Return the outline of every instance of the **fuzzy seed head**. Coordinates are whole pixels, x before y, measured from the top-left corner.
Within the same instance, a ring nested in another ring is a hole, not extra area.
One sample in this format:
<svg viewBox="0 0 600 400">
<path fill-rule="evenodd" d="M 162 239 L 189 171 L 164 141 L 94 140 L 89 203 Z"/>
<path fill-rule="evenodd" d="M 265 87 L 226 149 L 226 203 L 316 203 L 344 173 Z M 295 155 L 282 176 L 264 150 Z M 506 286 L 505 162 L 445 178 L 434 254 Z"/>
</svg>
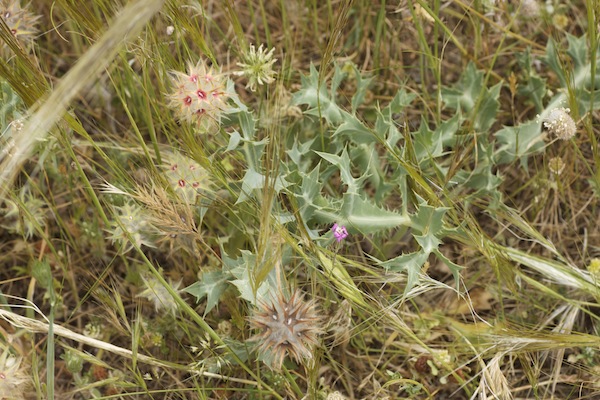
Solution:
<svg viewBox="0 0 600 400">
<path fill-rule="evenodd" d="M 225 76 L 206 66 L 202 60 L 195 65 L 189 64 L 187 73 L 176 71 L 171 71 L 171 78 L 173 86 L 173 91 L 170 95 L 170 104 L 175 110 L 180 119 L 196 125 L 205 131 L 209 131 L 219 126 L 222 114 L 229 108 L 227 101 L 231 96 L 227 89 L 227 80 Z"/>
<path fill-rule="evenodd" d="M 557 108 L 552 110 L 544 120 L 544 126 L 559 139 L 564 140 L 568 140 L 575 136 L 577 129 L 576 123 L 569 114 L 570 110 L 567 108 Z"/>
<path fill-rule="evenodd" d="M 32 39 L 37 32 L 35 25 L 40 17 L 33 14 L 26 9 L 21 7 L 19 0 L 0 0 L 0 15 L 4 20 L 15 37 L 22 40 Z"/>
<path fill-rule="evenodd" d="M 148 235 L 157 230 L 149 221 L 147 214 L 143 208 L 137 204 L 129 202 L 120 207 L 114 207 L 115 211 L 115 219 L 111 226 L 111 233 L 110 238 L 113 243 L 117 242 L 121 242 L 122 246 L 121 250 L 124 254 L 135 247 L 130 241 L 129 236 L 136 243 L 138 247 L 144 246 L 151 247 L 155 247 Z"/>
<path fill-rule="evenodd" d="M 569 18 L 565 15 L 560 13 L 555 13 L 552 18 L 552 24 L 559 29 L 565 29 L 569 24 L 571 22 Z"/>
<path fill-rule="evenodd" d="M 551 173 L 556 176 L 559 176 L 563 171 L 565 167 L 565 164 L 561 157 L 554 157 L 549 160 L 548 164 L 548 168 Z"/>
<path fill-rule="evenodd" d="M 264 49 L 262 43 L 257 50 L 254 45 L 250 45 L 250 48 L 247 54 L 245 54 L 243 63 L 236 63 L 242 70 L 234 74 L 240 76 L 245 76 L 249 79 L 246 87 L 255 92 L 257 85 L 269 84 L 273 82 L 276 73 L 273 69 L 273 64 L 278 60 L 273 58 L 274 48 L 270 50 Z"/>
<path fill-rule="evenodd" d="M 327 396 L 326 400 L 346 400 L 346 397 L 339 392 L 340 391 L 336 391 L 327 395 Z"/>
<path fill-rule="evenodd" d="M 101 322 L 97 321 L 91 321 L 86 324 L 83 330 L 83 332 L 84 336 L 95 339 L 102 339 L 103 336 L 107 329 L 106 328 Z"/>
<path fill-rule="evenodd" d="M 143 279 L 145 289 L 136 296 L 139 297 L 143 297 L 153 303 L 157 312 L 164 311 L 173 315 L 177 309 L 177 304 L 171 295 L 167 290 L 156 278 L 151 276 L 147 277 L 142 276 L 142 281 Z M 181 281 L 176 282 L 168 281 L 169 285 L 177 292 L 181 291 L 179 288 L 181 284 Z"/>
<path fill-rule="evenodd" d="M 540 17 L 541 12 L 541 8 L 538 0 L 521 0 L 520 4 L 517 9 L 519 17 L 526 19 L 534 19 Z"/>
<path fill-rule="evenodd" d="M 21 364 L 21 359 L 20 359 L 12 355 L 6 350 L 0 357 L 0 399 L 6 399 L 21 400 L 25 398 L 24 393 L 30 385 L 31 379 L 26 370 Z"/>
<path fill-rule="evenodd" d="M 194 205 L 198 197 L 203 195 L 211 190 L 211 185 L 210 176 L 207 170 L 202 167 L 193 160 L 180 154 L 174 154 L 169 157 L 164 169 L 169 183 L 177 195 L 185 203 Z"/>
<path fill-rule="evenodd" d="M 250 318 L 250 325 L 260 331 L 249 340 L 256 343 L 256 348 L 264 362 L 275 370 L 279 370 L 287 354 L 299 362 L 312 358 L 314 348 L 318 342 L 318 335 L 322 333 L 320 316 L 316 313 L 314 301 L 305 301 L 299 291 L 295 291 L 288 300 L 281 292 L 269 302 L 259 302 L 258 308 Z"/>
<path fill-rule="evenodd" d="M 4 214 L 3 222 L 1 226 L 10 232 L 23 235 L 26 239 L 30 239 L 38 231 L 46 226 L 47 214 L 47 209 L 43 200 L 35 198 L 29 191 L 23 190 L 20 194 L 20 201 L 16 202 L 11 200 L 5 200 L 5 207 L 0 210 L 0 214 Z"/>
</svg>

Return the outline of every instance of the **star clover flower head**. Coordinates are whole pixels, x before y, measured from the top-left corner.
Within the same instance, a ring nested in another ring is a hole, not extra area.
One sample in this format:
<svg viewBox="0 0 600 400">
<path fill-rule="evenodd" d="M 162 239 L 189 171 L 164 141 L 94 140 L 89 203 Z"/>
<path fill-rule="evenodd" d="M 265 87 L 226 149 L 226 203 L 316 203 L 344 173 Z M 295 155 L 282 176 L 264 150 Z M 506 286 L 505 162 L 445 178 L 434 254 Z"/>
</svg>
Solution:
<svg viewBox="0 0 600 400">
<path fill-rule="evenodd" d="M 171 71 L 171 77 L 173 90 L 169 97 L 171 106 L 176 112 L 179 119 L 194 124 L 206 132 L 215 129 L 220 125 L 222 115 L 229 110 L 228 100 L 232 95 L 228 88 L 226 76 L 208 66 L 201 60 L 195 65 L 189 63 L 187 73 L 176 71 Z"/>
<path fill-rule="evenodd" d="M 167 156 L 168 160 L 164 167 L 168 181 L 182 201 L 188 204 L 195 204 L 197 198 L 210 191 L 212 186 L 209 172 L 192 159 L 177 153 Z"/>
<path fill-rule="evenodd" d="M 20 5 L 20 1 L 16 0 L 0 0 L 0 16 L 5 22 L 12 33 L 17 38 L 23 40 L 32 40 L 38 31 L 36 27 L 40 16 L 32 14 L 27 8 Z"/>
<path fill-rule="evenodd" d="M 31 382 L 31 377 L 27 372 L 26 366 L 22 364 L 22 359 L 10 354 L 9 350 L 4 350 L 0 355 L 0 399 L 10 399 L 21 400 L 26 399 L 24 395 Z"/>
<path fill-rule="evenodd" d="M 127 202 L 121 207 L 114 206 L 115 214 L 115 218 L 112 222 L 109 232 L 112 234 L 109 237 L 113 243 L 121 243 L 121 252 L 126 253 L 134 248 L 134 244 L 129 239 L 133 240 L 138 247 L 145 246 L 154 248 L 155 246 L 149 235 L 156 231 L 156 228 L 149 222 L 147 213 L 141 206 L 132 202 Z"/>
<path fill-rule="evenodd" d="M 153 276 L 141 276 L 144 284 L 144 289 L 136 296 L 145 298 L 153 304 L 157 312 L 164 311 L 170 314 L 174 314 L 177 310 L 177 304 L 167 289 Z M 180 285 L 181 287 L 181 280 L 174 282 L 169 279 L 168 283 L 174 291 L 181 292 Z"/>
<path fill-rule="evenodd" d="M 258 330 L 257 334 L 248 340 L 254 343 L 261 359 L 270 367 L 275 370 L 280 370 L 286 355 L 300 363 L 313 358 L 314 349 L 318 344 L 318 336 L 323 333 L 321 317 L 317 311 L 315 300 L 305 301 L 302 293 L 296 290 L 290 297 L 286 297 L 281 292 L 274 296 L 268 301 L 259 301 L 258 305 L 253 314 L 248 318 L 252 327 Z"/>
</svg>

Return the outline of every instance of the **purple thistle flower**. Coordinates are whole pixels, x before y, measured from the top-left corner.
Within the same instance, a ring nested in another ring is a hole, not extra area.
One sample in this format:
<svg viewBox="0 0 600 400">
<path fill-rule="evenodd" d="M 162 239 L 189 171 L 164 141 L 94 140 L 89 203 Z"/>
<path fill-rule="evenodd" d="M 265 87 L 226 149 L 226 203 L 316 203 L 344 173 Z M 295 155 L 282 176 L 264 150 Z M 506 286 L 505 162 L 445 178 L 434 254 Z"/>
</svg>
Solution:
<svg viewBox="0 0 600 400">
<path fill-rule="evenodd" d="M 342 225 L 335 223 L 332 228 L 333 234 L 338 243 L 340 242 L 347 237 L 348 237 L 348 233 L 346 227 Z"/>
</svg>

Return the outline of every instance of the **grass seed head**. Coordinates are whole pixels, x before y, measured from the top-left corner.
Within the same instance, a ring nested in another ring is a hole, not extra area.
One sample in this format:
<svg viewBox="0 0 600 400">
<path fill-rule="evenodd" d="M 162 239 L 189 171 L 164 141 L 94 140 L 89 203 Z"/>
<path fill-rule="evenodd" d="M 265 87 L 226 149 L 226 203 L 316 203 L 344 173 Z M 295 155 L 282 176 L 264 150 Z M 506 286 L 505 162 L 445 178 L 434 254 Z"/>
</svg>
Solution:
<svg viewBox="0 0 600 400">
<path fill-rule="evenodd" d="M 224 74 L 218 73 L 211 68 L 206 66 L 202 60 L 195 65 L 189 64 L 187 73 L 176 71 L 170 72 L 174 91 L 169 95 L 171 105 L 181 120 L 194 124 L 207 131 L 219 126 L 222 114 L 229 108 L 227 101 L 231 95 L 227 89 L 227 80 Z"/>
<path fill-rule="evenodd" d="M 313 358 L 313 348 L 318 344 L 318 335 L 322 333 L 321 318 L 317 313 L 314 301 L 305 301 L 299 291 L 295 291 L 288 299 L 280 292 L 276 298 L 272 298 L 270 302 L 259 302 L 258 308 L 250 318 L 250 325 L 260 331 L 249 340 L 256 343 L 256 348 L 264 362 L 274 369 L 279 370 L 287 354 L 299 362 Z"/>
</svg>

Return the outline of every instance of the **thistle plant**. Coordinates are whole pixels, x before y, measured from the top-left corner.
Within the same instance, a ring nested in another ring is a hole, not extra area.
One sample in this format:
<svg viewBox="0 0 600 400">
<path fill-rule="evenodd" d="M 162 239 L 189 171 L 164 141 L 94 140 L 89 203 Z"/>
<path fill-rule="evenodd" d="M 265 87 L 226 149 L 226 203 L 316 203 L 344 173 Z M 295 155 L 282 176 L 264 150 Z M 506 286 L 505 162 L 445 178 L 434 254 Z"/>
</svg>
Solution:
<svg viewBox="0 0 600 400">
<path fill-rule="evenodd" d="M 175 111 L 179 119 L 198 126 L 202 131 L 209 131 L 219 126 L 222 115 L 228 108 L 227 101 L 231 95 L 227 87 L 227 80 L 225 75 L 217 72 L 200 60 L 196 65 L 189 64 L 187 73 L 176 71 L 171 71 L 173 90 L 169 97 L 171 106 Z"/>
<path fill-rule="evenodd" d="M 274 82 L 276 73 L 273 69 L 273 64 L 278 60 L 273 58 L 274 48 L 270 50 L 263 49 L 262 43 L 257 50 L 254 45 L 250 45 L 250 49 L 243 57 L 244 62 L 238 63 L 237 64 L 242 70 L 234 73 L 239 76 L 245 76 L 248 80 L 246 87 L 250 89 L 252 92 L 256 91 L 258 85 L 264 85 Z"/>
<path fill-rule="evenodd" d="M 318 335 L 322 333 L 321 319 L 316 311 L 314 301 L 304 301 L 303 296 L 299 291 L 295 291 L 288 299 L 281 292 L 269 302 L 259 301 L 258 307 L 249 320 L 252 327 L 260 331 L 249 340 L 256 343 L 256 348 L 261 358 L 273 369 L 279 370 L 283 363 L 284 358 L 288 355 L 300 362 L 312 359 L 314 348 L 317 344 Z"/>
</svg>

